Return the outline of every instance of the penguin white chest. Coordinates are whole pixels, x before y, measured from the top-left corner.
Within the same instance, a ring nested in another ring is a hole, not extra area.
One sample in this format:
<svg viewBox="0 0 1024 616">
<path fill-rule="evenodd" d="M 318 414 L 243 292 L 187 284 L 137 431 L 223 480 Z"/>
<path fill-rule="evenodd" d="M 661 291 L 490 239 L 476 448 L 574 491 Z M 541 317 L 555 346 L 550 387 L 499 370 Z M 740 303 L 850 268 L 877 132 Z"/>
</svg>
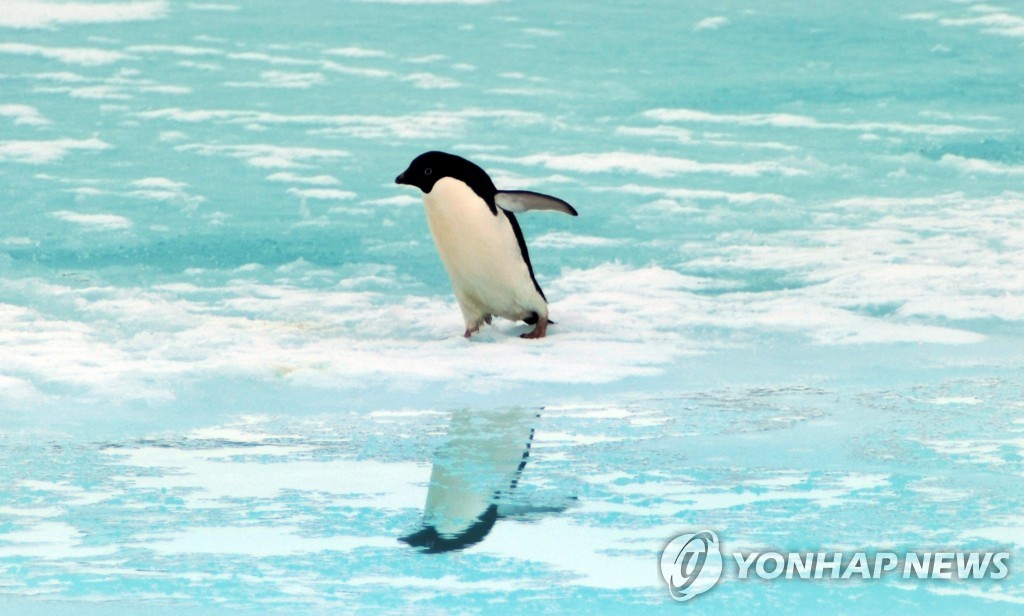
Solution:
<svg viewBox="0 0 1024 616">
<path fill-rule="evenodd" d="M 546 303 L 536 289 L 528 267 L 522 255 L 515 232 L 507 216 L 500 210 L 496 216 L 481 197 L 463 182 L 447 177 L 437 181 L 430 192 L 424 195 L 425 212 L 431 233 L 469 327 L 479 327 L 479 322 L 493 314 L 514 320 L 521 319 L 534 312 L 547 316 Z"/>
</svg>

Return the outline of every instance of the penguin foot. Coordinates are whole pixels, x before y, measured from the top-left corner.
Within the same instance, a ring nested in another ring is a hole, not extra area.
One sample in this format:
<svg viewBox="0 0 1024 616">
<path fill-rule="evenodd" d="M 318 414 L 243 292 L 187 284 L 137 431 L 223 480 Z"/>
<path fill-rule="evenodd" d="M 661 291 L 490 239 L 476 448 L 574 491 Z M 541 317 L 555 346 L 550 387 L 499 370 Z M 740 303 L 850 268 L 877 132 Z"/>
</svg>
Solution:
<svg viewBox="0 0 1024 616">
<path fill-rule="evenodd" d="M 538 339 L 546 337 L 546 331 L 548 323 L 548 319 L 545 317 L 539 317 L 533 331 L 521 335 L 520 337 L 524 339 Z"/>
<path fill-rule="evenodd" d="M 463 335 L 467 339 L 479 331 L 484 323 L 490 325 L 492 321 L 492 315 L 486 315 L 471 323 L 473 324 L 467 323 L 466 329 Z"/>
</svg>

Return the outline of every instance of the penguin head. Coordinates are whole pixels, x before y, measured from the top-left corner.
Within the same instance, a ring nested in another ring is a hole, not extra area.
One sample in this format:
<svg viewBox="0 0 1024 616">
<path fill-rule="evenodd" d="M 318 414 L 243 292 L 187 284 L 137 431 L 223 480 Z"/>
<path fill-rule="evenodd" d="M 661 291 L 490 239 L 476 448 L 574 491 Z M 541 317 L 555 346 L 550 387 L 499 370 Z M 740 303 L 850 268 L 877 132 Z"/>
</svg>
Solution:
<svg viewBox="0 0 1024 616">
<path fill-rule="evenodd" d="M 463 182 L 488 203 L 492 203 L 497 190 L 487 173 L 481 168 L 467 159 L 440 151 L 430 151 L 417 156 L 410 164 L 395 180 L 396 184 L 405 184 L 418 187 L 425 193 L 430 193 L 437 181 L 443 178 L 449 177 Z"/>
</svg>

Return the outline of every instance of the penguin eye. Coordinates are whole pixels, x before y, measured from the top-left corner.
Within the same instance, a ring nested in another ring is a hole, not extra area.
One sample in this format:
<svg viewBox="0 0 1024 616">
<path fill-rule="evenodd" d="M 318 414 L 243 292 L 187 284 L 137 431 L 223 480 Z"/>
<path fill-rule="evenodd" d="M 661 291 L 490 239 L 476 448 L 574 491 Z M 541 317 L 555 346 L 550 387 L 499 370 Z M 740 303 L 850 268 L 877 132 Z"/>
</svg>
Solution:
<svg viewBox="0 0 1024 616">
<path fill-rule="evenodd" d="M 432 173 L 432 169 L 428 167 L 423 170 L 423 174 L 426 176 L 430 176 Z"/>
</svg>

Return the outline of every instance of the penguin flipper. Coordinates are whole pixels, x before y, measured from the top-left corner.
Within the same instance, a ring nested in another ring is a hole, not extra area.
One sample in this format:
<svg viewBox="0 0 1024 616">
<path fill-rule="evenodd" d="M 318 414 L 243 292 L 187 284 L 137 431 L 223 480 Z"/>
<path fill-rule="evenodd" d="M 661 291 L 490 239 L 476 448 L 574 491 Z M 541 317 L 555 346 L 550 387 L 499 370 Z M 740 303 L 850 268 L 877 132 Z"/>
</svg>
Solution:
<svg viewBox="0 0 1024 616">
<path fill-rule="evenodd" d="M 578 212 L 568 203 L 555 197 L 530 191 L 497 191 L 495 198 L 495 203 L 504 210 L 516 213 L 520 213 L 532 210 L 549 210 L 558 211 L 573 216 L 578 216 Z"/>
</svg>

